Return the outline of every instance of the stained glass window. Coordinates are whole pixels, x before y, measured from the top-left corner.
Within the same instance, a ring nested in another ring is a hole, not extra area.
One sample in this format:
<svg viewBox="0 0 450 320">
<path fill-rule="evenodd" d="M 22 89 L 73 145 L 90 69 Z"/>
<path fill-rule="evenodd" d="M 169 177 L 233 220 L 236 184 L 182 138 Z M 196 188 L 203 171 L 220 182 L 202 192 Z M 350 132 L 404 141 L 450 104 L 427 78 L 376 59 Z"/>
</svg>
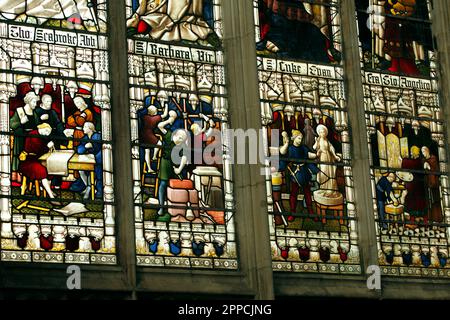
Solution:
<svg viewBox="0 0 450 320">
<path fill-rule="evenodd" d="M 209 153 L 205 151 L 219 141 L 222 132 L 228 128 L 228 112 L 222 42 L 221 6 L 219 0 L 168 1 L 146 0 L 126 0 L 129 62 L 130 103 L 135 211 L 137 258 L 138 265 L 147 266 L 218 269 L 237 269 L 233 208 L 233 191 L 231 181 L 231 166 L 225 152 Z M 189 144 L 189 148 L 178 154 L 179 160 L 172 156 L 174 150 Z"/>
<path fill-rule="evenodd" d="M 268 141 L 267 180 L 271 244 L 274 270 L 278 271 L 356 274 L 361 272 L 357 242 L 356 217 L 351 162 L 349 127 L 343 77 L 339 0 L 313 1 L 255 0 L 254 4 L 262 121 Z M 272 162 L 277 156 L 279 160 L 278 167 Z M 279 132 L 278 138 L 273 132 Z"/>
<path fill-rule="evenodd" d="M 368 1 L 357 1 L 359 32 L 363 73 L 366 119 L 370 152 L 374 212 L 377 224 L 378 249 L 379 261 L 384 274 L 406 276 L 450 276 L 450 266 L 448 262 L 449 238 L 448 223 L 450 218 L 449 210 L 448 184 L 444 128 L 438 90 L 436 53 L 432 40 L 430 13 L 432 8 L 431 3 L 425 0 L 407 1 Z"/>
<path fill-rule="evenodd" d="M 105 0 L 90 1 L 58 0 L 53 1 L 31 0 L 2 0 L 0 4 L 0 72 L 1 181 L 0 201 L 1 229 L 1 261 L 10 261 L 59 263 L 116 264 L 113 202 L 108 54 Z"/>
</svg>

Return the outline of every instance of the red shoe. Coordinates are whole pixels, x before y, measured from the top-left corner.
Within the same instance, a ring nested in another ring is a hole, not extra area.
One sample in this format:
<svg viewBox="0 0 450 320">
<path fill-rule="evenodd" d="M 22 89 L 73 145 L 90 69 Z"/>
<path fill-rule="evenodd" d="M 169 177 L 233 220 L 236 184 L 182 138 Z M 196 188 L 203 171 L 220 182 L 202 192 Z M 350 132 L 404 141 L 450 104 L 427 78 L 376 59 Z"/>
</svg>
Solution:
<svg viewBox="0 0 450 320">
<path fill-rule="evenodd" d="M 150 26 L 145 22 L 141 20 L 142 21 L 139 21 L 137 28 L 137 32 L 140 34 L 144 34 L 149 32 Z"/>
</svg>

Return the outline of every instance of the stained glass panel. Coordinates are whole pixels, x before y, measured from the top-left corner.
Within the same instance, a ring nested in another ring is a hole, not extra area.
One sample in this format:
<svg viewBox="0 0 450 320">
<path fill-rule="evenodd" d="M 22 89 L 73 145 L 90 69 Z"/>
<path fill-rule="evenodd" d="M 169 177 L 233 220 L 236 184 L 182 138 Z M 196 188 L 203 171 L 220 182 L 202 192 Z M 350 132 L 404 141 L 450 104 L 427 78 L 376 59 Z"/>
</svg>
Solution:
<svg viewBox="0 0 450 320">
<path fill-rule="evenodd" d="M 450 266 L 448 262 L 450 213 L 449 208 L 446 141 L 439 97 L 439 84 L 436 77 L 436 52 L 432 42 L 430 14 L 432 8 L 430 2 L 424 0 L 408 1 L 357 1 L 364 88 L 366 118 L 370 154 L 374 212 L 377 223 L 379 262 L 385 275 L 450 277 Z"/>
<path fill-rule="evenodd" d="M 0 1 L 0 73 L 1 181 L 0 201 L 1 219 L 1 261 L 10 261 L 59 263 L 116 264 L 113 197 L 108 50 L 106 31 L 106 1 L 78 1 L 68 0 L 46 1 L 39 0 L 17 1 Z"/>
<path fill-rule="evenodd" d="M 39 1 L 33 0 L 0 0 L 0 19 L 9 21 L 10 23 L 27 24 L 44 27 L 53 28 L 72 29 L 100 33 L 105 33 L 107 30 L 107 9 L 106 0 L 43 0 Z M 49 33 L 46 38 L 43 32 L 43 40 L 51 41 Z M 59 36 L 55 35 L 56 39 Z"/>
<path fill-rule="evenodd" d="M 267 192 L 273 267 L 274 271 L 356 274 L 361 272 L 357 242 L 356 219 L 351 161 L 350 137 L 342 65 L 339 1 L 313 1 L 255 0 L 254 5 L 262 122 L 266 132 L 267 156 L 280 158 L 278 167 L 267 159 Z M 279 131 L 279 138 L 272 134 Z"/>
<path fill-rule="evenodd" d="M 366 70 L 370 69 L 413 76 L 430 76 L 435 58 L 433 46 L 430 20 L 427 0 L 397 1 L 364 0 L 355 2 L 358 12 L 359 38 L 360 38 L 363 64 Z"/>
<path fill-rule="evenodd" d="M 236 244 L 234 228 L 233 193 L 231 178 L 231 166 L 224 149 L 214 153 L 205 153 L 206 148 L 213 146 L 221 137 L 221 133 L 228 128 L 228 112 L 222 41 L 221 5 L 219 0 L 169 1 L 126 0 L 129 55 L 130 111 L 132 131 L 132 144 L 137 256 L 139 266 L 217 269 L 237 269 Z M 173 155 L 173 149 L 190 145 L 177 161 Z"/>
</svg>

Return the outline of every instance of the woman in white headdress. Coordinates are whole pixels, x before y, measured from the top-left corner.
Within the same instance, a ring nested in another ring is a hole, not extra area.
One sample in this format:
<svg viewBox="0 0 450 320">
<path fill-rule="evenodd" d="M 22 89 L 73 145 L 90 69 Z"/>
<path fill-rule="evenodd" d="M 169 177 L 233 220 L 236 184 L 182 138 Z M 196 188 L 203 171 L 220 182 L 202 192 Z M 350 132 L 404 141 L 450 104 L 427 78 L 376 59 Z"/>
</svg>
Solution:
<svg viewBox="0 0 450 320">
<path fill-rule="evenodd" d="M 152 29 L 148 32 L 153 39 L 168 41 L 178 41 L 183 40 L 195 42 L 200 39 L 205 40 L 212 31 L 212 30 L 203 18 L 203 0 L 141 0 L 139 7 L 131 18 L 127 22 L 128 27 L 136 27 L 140 20 L 146 22 Z"/>
<path fill-rule="evenodd" d="M 337 188 L 336 173 L 336 166 L 331 163 L 338 162 L 342 159 L 336 155 L 335 150 L 333 146 L 329 141 L 327 137 L 328 135 L 328 130 L 326 126 L 322 125 L 318 125 L 316 130 L 318 137 L 314 146 L 313 147 L 317 152 L 317 157 L 321 162 L 319 165 L 320 171 L 317 176 L 317 180 L 320 186 L 320 189 L 326 190 L 324 195 L 331 196 L 337 194 L 338 186 Z"/>
</svg>

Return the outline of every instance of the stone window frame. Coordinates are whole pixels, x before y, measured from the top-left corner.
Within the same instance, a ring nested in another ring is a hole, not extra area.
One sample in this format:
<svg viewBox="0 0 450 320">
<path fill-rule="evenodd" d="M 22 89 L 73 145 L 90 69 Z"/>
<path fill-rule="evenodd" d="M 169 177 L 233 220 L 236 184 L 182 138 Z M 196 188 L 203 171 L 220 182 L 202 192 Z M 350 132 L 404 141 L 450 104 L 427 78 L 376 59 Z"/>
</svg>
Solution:
<svg viewBox="0 0 450 320">
<path fill-rule="evenodd" d="M 147 294 L 176 295 L 216 296 L 233 298 L 268 299 L 288 297 L 309 297 L 434 299 L 450 299 L 450 281 L 441 279 L 393 277 L 382 276 L 382 290 L 371 291 L 367 288 L 365 271 L 369 265 L 378 265 L 376 237 L 371 188 L 369 154 L 367 144 L 357 29 L 354 0 L 341 0 L 341 11 L 345 77 L 348 100 L 348 114 L 352 127 L 353 168 L 362 270 L 364 274 L 353 276 L 273 272 L 270 247 L 265 178 L 260 173 L 261 165 L 235 165 L 233 170 L 236 207 L 236 231 L 238 247 L 239 271 L 210 271 L 187 269 L 145 268 L 136 266 L 134 214 L 132 189 L 130 121 L 124 121 L 123 114 L 128 114 L 129 95 L 128 86 L 125 4 L 121 1 L 109 1 L 109 30 L 111 90 L 113 136 L 114 176 L 115 185 L 117 246 L 118 264 L 114 266 L 81 266 L 82 278 L 82 289 L 89 290 L 122 293 L 128 298 L 134 299 Z M 224 40 L 231 128 L 261 128 L 259 92 L 257 73 L 253 9 L 253 0 L 224 0 L 223 5 Z M 0 262 L 0 288 L 14 290 L 38 290 L 41 293 L 67 290 L 67 265 L 35 264 Z M 440 95 L 444 116 L 450 116 L 450 89 L 450 72 L 441 72 L 450 69 L 450 17 L 450 7 L 446 0 L 434 0 L 433 29 L 440 65 Z M 446 135 L 450 138 L 450 126 L 446 126 Z"/>
</svg>

